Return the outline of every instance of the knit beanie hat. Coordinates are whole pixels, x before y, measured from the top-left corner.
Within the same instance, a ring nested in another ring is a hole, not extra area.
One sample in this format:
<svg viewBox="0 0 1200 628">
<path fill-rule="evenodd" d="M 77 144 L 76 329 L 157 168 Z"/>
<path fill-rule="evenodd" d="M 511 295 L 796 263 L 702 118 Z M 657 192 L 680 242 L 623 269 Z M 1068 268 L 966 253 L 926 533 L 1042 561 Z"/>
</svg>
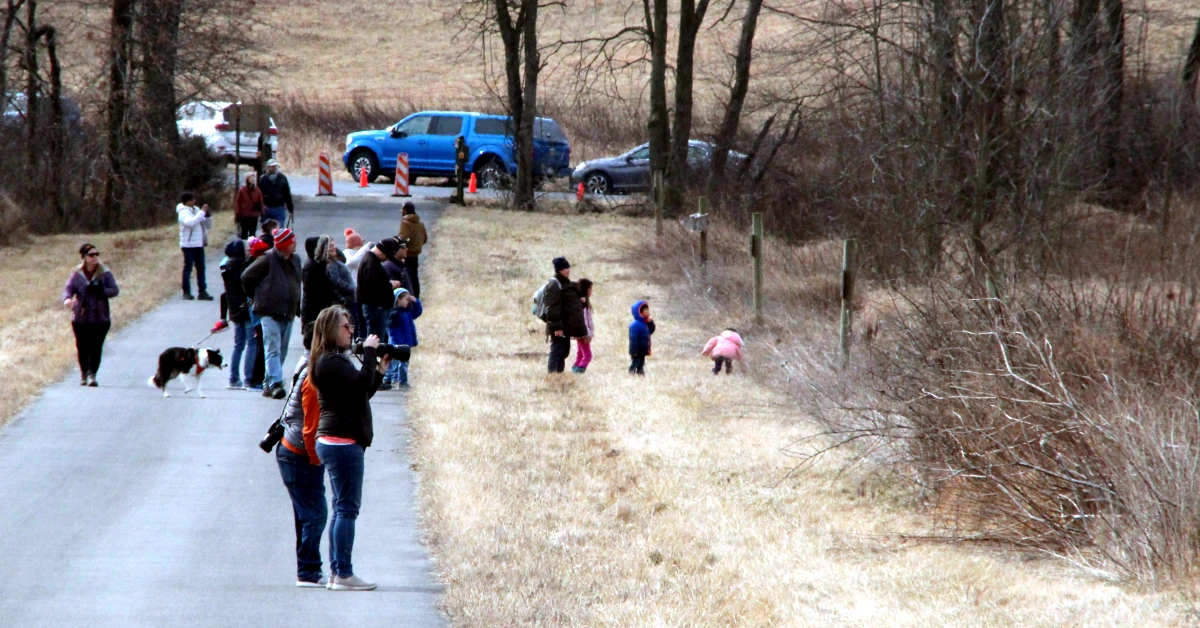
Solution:
<svg viewBox="0 0 1200 628">
<path fill-rule="evenodd" d="M 353 249 L 357 250 L 363 246 L 364 242 L 363 238 L 352 228 L 347 228 L 344 232 L 346 245 L 345 249 Z"/>
<path fill-rule="evenodd" d="M 271 247 L 267 243 L 260 239 L 252 236 L 249 241 L 249 250 L 251 259 L 255 258 L 267 252 Z"/>
<path fill-rule="evenodd" d="M 393 237 L 391 238 L 387 238 L 379 242 L 376 246 L 379 249 L 384 252 L 387 257 L 393 257 L 401 249 L 401 244 L 398 238 Z"/>
<path fill-rule="evenodd" d="M 570 264 L 565 257 L 558 257 L 553 259 L 553 265 L 556 272 L 560 272 L 565 269 L 570 268 Z"/>
<path fill-rule="evenodd" d="M 409 293 L 408 289 L 402 288 L 398 288 L 394 290 L 394 298 L 393 303 L 398 302 L 401 297 L 405 294 Z"/>
<path fill-rule="evenodd" d="M 294 232 L 288 228 L 281 228 L 273 231 L 274 244 L 276 248 L 294 239 Z"/>
</svg>

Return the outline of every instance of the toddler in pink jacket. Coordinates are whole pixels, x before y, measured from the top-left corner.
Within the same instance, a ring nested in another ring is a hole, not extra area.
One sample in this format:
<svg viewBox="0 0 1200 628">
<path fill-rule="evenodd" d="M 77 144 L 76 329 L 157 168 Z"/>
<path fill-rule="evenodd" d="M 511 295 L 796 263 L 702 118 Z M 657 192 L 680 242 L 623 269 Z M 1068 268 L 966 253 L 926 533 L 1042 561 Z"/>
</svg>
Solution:
<svg viewBox="0 0 1200 628">
<path fill-rule="evenodd" d="M 713 375 L 719 375 L 723 365 L 727 375 L 731 373 L 733 360 L 739 362 L 744 373 L 747 369 L 743 354 L 743 341 L 734 328 L 728 328 L 719 335 L 712 338 L 705 345 L 702 354 L 712 358 L 714 362 Z"/>
</svg>

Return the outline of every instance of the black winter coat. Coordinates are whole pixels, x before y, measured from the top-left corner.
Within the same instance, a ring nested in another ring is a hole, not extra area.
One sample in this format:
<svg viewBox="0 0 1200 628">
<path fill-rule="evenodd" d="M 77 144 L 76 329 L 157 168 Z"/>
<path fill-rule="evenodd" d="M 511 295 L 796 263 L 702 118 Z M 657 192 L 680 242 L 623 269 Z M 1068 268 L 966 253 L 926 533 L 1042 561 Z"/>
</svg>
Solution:
<svg viewBox="0 0 1200 628">
<path fill-rule="evenodd" d="M 301 311 L 300 315 L 302 326 L 316 319 L 322 310 L 338 302 L 332 282 L 329 278 L 326 263 L 310 260 L 304 264 L 302 272 L 302 288 Z"/>
<path fill-rule="evenodd" d="M 318 393 L 320 413 L 317 435 L 351 438 L 364 448 L 369 447 L 373 440 L 373 420 L 370 401 L 382 382 L 383 376 L 376 369 L 377 364 L 376 349 L 367 347 L 363 351 L 361 368 L 356 368 L 350 358 L 342 353 L 332 353 L 321 356 L 315 366 L 312 379 Z"/>
<path fill-rule="evenodd" d="M 409 274 L 405 268 L 393 259 L 390 259 L 383 262 L 383 266 L 389 277 L 389 279 L 401 282 L 401 287 L 412 293 L 413 289 Z"/>
<path fill-rule="evenodd" d="M 274 207 L 285 206 L 289 212 L 295 211 L 289 183 L 285 175 L 277 172 L 273 175 L 265 173 L 258 181 L 258 186 L 262 193 L 264 205 L 268 207 Z"/>
<path fill-rule="evenodd" d="M 381 260 L 371 251 L 363 256 L 357 275 L 357 290 L 356 299 L 359 304 L 386 308 L 392 308 L 394 304 L 393 290 L 390 283 L 390 278 Z"/>
<path fill-rule="evenodd" d="M 573 282 L 566 278 L 556 274 L 547 284 L 544 296 L 544 304 L 546 308 L 547 336 L 557 331 L 563 331 L 565 336 L 573 338 L 587 337 L 588 333 L 577 283 Z"/>
</svg>

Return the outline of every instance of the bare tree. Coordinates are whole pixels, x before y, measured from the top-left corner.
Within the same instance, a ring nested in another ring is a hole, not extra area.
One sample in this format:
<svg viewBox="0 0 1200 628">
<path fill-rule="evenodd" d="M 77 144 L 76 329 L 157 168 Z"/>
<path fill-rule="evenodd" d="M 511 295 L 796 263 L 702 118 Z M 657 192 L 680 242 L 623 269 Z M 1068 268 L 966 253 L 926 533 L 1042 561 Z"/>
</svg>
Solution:
<svg viewBox="0 0 1200 628">
<path fill-rule="evenodd" d="M 121 222 L 121 205 L 124 199 L 127 186 L 124 176 L 124 150 L 127 138 L 127 117 L 129 113 L 129 98 L 127 81 L 130 70 L 130 60 L 133 24 L 134 0 L 113 0 L 110 25 L 109 78 L 107 108 L 107 139 L 105 152 L 107 167 L 103 203 L 102 222 L 106 227 L 113 228 Z"/>
<path fill-rule="evenodd" d="M 753 54 L 753 42 L 757 28 L 758 18 L 763 4 L 762 0 L 748 0 L 747 7 L 743 18 L 734 65 L 734 76 L 722 121 L 715 138 L 715 148 L 711 160 L 711 168 L 708 186 L 709 195 L 725 181 L 728 155 L 738 131 L 742 116 L 742 111 L 749 86 L 751 65 Z"/>
</svg>

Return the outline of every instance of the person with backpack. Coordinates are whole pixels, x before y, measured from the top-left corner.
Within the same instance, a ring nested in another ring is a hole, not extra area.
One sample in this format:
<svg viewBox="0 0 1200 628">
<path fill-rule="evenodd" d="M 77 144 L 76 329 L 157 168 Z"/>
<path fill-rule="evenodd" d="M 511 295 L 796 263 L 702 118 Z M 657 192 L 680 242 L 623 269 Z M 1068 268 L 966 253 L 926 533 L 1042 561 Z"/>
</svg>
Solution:
<svg viewBox="0 0 1200 628">
<path fill-rule="evenodd" d="M 552 261 L 555 273 L 534 296 L 535 312 L 546 324 L 546 333 L 550 341 L 550 350 L 548 360 L 548 373 L 562 373 L 565 369 L 565 361 L 570 351 L 571 339 L 587 337 L 588 333 L 578 286 L 569 279 L 570 265 L 565 257 L 557 257 Z"/>
</svg>

